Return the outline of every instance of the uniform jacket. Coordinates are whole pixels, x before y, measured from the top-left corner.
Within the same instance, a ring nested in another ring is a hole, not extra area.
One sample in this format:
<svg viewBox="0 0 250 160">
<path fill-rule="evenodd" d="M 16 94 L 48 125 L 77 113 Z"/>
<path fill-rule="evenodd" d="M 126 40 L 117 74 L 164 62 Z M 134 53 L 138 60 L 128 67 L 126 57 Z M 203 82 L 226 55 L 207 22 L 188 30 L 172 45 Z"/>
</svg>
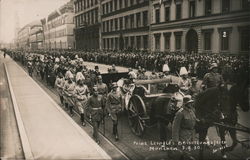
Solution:
<svg viewBox="0 0 250 160">
<path fill-rule="evenodd" d="M 183 141 L 192 141 L 194 137 L 194 129 L 196 121 L 196 117 L 193 109 L 190 109 L 186 107 L 184 107 L 177 112 L 173 122 L 172 129 L 172 137 L 174 142 Z"/>
</svg>

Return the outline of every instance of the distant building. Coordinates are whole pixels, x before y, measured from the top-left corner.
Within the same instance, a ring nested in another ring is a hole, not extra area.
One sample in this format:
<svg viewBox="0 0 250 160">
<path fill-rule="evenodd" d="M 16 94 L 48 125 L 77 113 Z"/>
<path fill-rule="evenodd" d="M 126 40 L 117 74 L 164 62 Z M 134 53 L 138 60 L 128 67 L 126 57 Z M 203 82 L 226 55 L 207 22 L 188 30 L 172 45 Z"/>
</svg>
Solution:
<svg viewBox="0 0 250 160">
<path fill-rule="evenodd" d="M 46 49 L 70 49 L 74 48 L 74 36 L 73 31 L 74 27 L 73 16 L 74 16 L 73 9 L 73 2 L 72 0 L 66 4 L 62 6 L 57 10 L 51 13 L 45 18 L 41 20 L 44 33 L 44 43 L 43 47 Z"/>
<path fill-rule="evenodd" d="M 249 42 L 250 30 L 250 14 L 249 12 L 250 0 L 155 0 L 151 2 L 151 7 L 150 11 L 152 14 L 150 35 L 150 39 L 152 43 L 151 50 L 156 51 L 168 51 L 172 52 L 174 51 L 206 53 L 249 53 L 249 48 L 250 40 Z"/>
<path fill-rule="evenodd" d="M 43 47 L 43 38 L 44 40 L 43 34 L 42 25 L 38 25 L 36 26 L 32 26 L 30 30 L 30 35 L 29 39 L 30 43 L 30 48 L 33 49 L 42 49 Z"/>
<path fill-rule="evenodd" d="M 148 49 L 150 45 L 149 39 L 150 19 L 149 4 L 150 4 L 149 0 L 101 0 L 101 30 L 102 34 L 101 41 L 101 45 L 102 49 L 113 49 L 111 50 L 118 49 L 137 49 L 141 50 L 144 49 Z"/>
<path fill-rule="evenodd" d="M 31 49 L 31 46 L 30 39 L 31 41 L 30 37 L 32 28 L 33 30 L 37 28 L 41 28 L 41 22 L 39 21 L 35 21 L 33 22 L 28 24 L 20 29 L 17 34 L 16 44 L 17 48 L 24 49 Z"/>
<path fill-rule="evenodd" d="M 100 1 L 102 0 L 74 0 L 74 8 L 75 14 L 74 18 L 75 22 L 75 41 L 76 49 L 100 49 L 100 41 L 101 37 L 100 30 Z"/>
</svg>

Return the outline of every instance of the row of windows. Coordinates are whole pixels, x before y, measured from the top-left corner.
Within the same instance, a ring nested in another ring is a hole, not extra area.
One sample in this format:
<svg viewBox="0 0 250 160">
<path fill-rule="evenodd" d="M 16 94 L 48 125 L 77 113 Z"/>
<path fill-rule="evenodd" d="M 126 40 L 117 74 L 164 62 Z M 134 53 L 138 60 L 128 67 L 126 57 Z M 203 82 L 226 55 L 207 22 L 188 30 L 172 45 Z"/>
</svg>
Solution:
<svg viewBox="0 0 250 160">
<path fill-rule="evenodd" d="M 74 4 L 75 8 L 75 13 L 82 11 L 85 9 L 86 9 L 98 4 L 98 0 L 79 0 Z"/>
<path fill-rule="evenodd" d="M 120 30 L 127 29 L 131 29 L 136 28 L 143 27 L 148 25 L 148 11 L 143 11 L 145 12 L 141 12 L 134 14 L 128 15 L 124 17 L 120 17 L 118 18 L 112 19 L 102 22 L 102 28 L 103 32 L 108 32 Z"/>
<path fill-rule="evenodd" d="M 45 36 L 45 39 L 50 39 L 62 37 L 67 36 L 67 30 L 66 29 L 62 29 L 54 32 L 47 33 L 43 36 Z"/>
<path fill-rule="evenodd" d="M 189 17 L 191 18 L 196 16 L 196 8 L 197 10 L 196 0 L 190 0 L 189 3 Z M 230 12 L 231 6 L 231 0 L 222 0 L 221 3 L 221 11 L 222 13 L 226 13 Z M 211 15 L 212 13 L 212 6 L 213 0 L 204 0 L 205 2 L 205 7 L 204 11 L 206 16 Z M 176 9 L 175 13 L 176 17 L 176 20 L 178 20 L 182 18 L 182 3 L 176 3 Z M 165 22 L 169 21 L 170 19 L 170 15 L 171 9 L 170 11 L 170 6 L 166 5 L 165 8 Z M 155 23 L 159 23 L 160 21 L 160 16 L 162 15 L 160 12 L 160 8 L 155 8 Z M 242 8 L 243 9 L 249 9 L 250 3 L 250 1 L 248 0 L 241 0 Z"/>
<path fill-rule="evenodd" d="M 76 27 L 78 27 L 84 25 L 90 25 L 98 23 L 98 9 L 94 9 L 82 14 L 75 17 L 75 23 Z"/>
<path fill-rule="evenodd" d="M 138 4 L 142 3 L 146 1 L 149 1 L 147 0 L 112 0 L 106 3 L 102 4 L 102 14 L 107 14 L 117 10 L 119 10 L 123 8 L 125 8 Z"/>
<path fill-rule="evenodd" d="M 250 37 L 250 31 L 247 29 L 243 30 L 242 29 L 239 33 L 240 40 L 240 51 L 249 51 Z M 230 49 L 230 42 L 231 38 L 230 35 L 230 31 L 226 30 L 222 30 L 219 35 L 220 37 L 220 50 L 223 51 L 229 51 Z M 212 47 L 212 32 L 204 32 L 203 35 L 203 49 L 206 51 L 211 51 Z M 175 34 L 175 50 L 179 50 L 183 47 L 181 45 L 182 39 L 182 35 L 180 34 Z M 170 41 L 171 36 L 170 35 L 172 34 L 164 34 L 164 50 L 170 50 L 170 46 L 171 40 Z M 161 38 L 161 34 L 156 34 L 154 35 L 155 41 L 155 50 L 160 50 L 161 46 L 160 40 Z"/>
<path fill-rule="evenodd" d="M 144 35 L 142 36 L 133 36 L 125 37 L 121 39 L 117 37 L 113 38 L 103 38 L 103 41 L 104 49 L 121 49 L 123 45 L 123 49 L 147 49 L 148 47 L 148 35 Z"/>
<path fill-rule="evenodd" d="M 67 18 L 63 16 L 63 17 L 58 18 L 51 21 L 46 25 L 44 27 L 44 31 L 49 30 L 53 28 L 55 28 L 65 24 L 65 19 Z"/>
</svg>

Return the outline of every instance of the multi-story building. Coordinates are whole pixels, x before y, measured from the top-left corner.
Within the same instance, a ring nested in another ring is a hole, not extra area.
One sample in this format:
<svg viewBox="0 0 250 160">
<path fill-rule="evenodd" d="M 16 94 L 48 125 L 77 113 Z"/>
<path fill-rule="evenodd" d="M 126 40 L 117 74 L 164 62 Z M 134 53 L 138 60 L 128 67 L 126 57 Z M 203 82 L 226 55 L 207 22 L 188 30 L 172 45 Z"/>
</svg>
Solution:
<svg viewBox="0 0 250 160">
<path fill-rule="evenodd" d="M 19 30 L 17 36 L 17 47 L 19 48 L 26 49 L 30 49 L 31 47 L 30 38 L 30 34 L 31 28 L 36 29 L 38 26 L 38 28 L 42 26 L 41 25 L 40 21 L 35 21 L 33 22 L 32 22 L 28 24 Z"/>
<path fill-rule="evenodd" d="M 149 8 L 149 0 L 103 0 L 101 3 L 101 30 L 102 34 L 101 41 L 101 45 L 103 49 L 146 49 L 150 46 L 149 39 L 149 22 L 150 17 Z"/>
<path fill-rule="evenodd" d="M 40 24 L 41 25 L 32 26 L 30 29 L 30 34 L 29 38 L 30 46 L 31 49 L 42 49 L 43 47 L 43 34 L 42 25 Z"/>
<path fill-rule="evenodd" d="M 74 18 L 75 22 L 75 34 L 76 48 L 79 49 L 100 49 L 100 41 L 101 37 L 100 32 L 100 0 L 74 0 L 74 8 L 75 14 Z"/>
<path fill-rule="evenodd" d="M 44 48 L 47 49 L 69 49 L 74 48 L 74 36 L 73 31 L 74 27 L 73 16 L 74 18 L 73 7 L 73 0 L 70 1 L 62 6 L 57 10 L 48 15 L 49 16 L 41 20 L 43 28 L 44 34 Z"/>
<path fill-rule="evenodd" d="M 249 53 L 250 17 L 249 8 L 250 4 L 250 0 L 154 0 L 150 5 L 150 11 L 152 14 L 150 36 L 150 40 L 152 43 L 151 50 L 156 51 L 182 51 L 203 53 L 207 52 L 216 53 Z"/>
</svg>

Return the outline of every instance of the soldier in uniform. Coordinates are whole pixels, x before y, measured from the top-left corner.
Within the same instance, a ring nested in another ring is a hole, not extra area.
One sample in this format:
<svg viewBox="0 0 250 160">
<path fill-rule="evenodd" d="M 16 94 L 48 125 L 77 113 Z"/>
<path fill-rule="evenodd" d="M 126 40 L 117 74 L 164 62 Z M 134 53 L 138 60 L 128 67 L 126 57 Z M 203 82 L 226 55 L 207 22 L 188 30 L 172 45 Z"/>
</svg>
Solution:
<svg viewBox="0 0 250 160">
<path fill-rule="evenodd" d="M 98 144 L 100 143 L 98 130 L 99 128 L 100 123 L 103 117 L 103 106 L 105 105 L 103 101 L 103 99 L 101 95 L 99 95 L 98 90 L 96 84 L 93 88 L 93 95 L 88 99 L 87 103 L 87 107 L 89 108 L 93 123 L 93 137 Z"/>
<path fill-rule="evenodd" d="M 181 67 L 180 71 L 180 75 L 181 77 L 179 85 L 181 90 L 182 91 L 187 94 L 192 84 L 191 85 L 191 81 L 188 77 L 188 73 L 185 67 Z"/>
<path fill-rule="evenodd" d="M 178 150 L 176 151 L 171 151 L 169 154 L 169 158 L 174 159 L 194 159 L 185 149 L 183 150 L 184 145 L 183 143 L 184 142 L 190 142 L 194 140 L 195 136 L 195 131 L 196 117 L 194 111 L 193 104 L 193 100 L 192 100 L 190 95 L 188 95 L 184 97 L 183 104 L 183 108 L 182 108 L 177 112 L 173 122 L 172 129 L 172 140 L 175 146 L 177 146 Z M 177 142 L 181 142 L 183 145 L 177 145 L 179 143 Z"/>
<path fill-rule="evenodd" d="M 70 115 L 73 116 L 73 111 L 74 101 L 74 97 L 73 97 L 75 90 L 75 84 L 73 80 L 74 78 L 73 74 L 69 74 L 65 83 L 63 90 L 65 97 L 64 99 L 66 100 L 65 106 L 67 110 L 69 106 L 70 111 Z"/>
<path fill-rule="evenodd" d="M 205 74 L 204 79 L 203 77 L 202 88 L 205 89 L 211 88 L 213 87 L 217 87 L 222 84 L 224 83 L 223 77 L 218 73 L 218 65 L 216 63 L 212 63 L 209 69 L 210 71 L 209 73 Z"/>
<path fill-rule="evenodd" d="M 194 101 L 192 100 L 190 95 L 186 95 L 188 96 L 184 96 L 183 101 L 183 108 L 182 108 L 177 112 L 173 122 L 172 131 L 172 138 L 173 142 L 184 141 L 192 141 L 194 137 L 195 130 L 194 129 L 196 121 L 196 117 L 194 112 L 193 103 Z"/>
<path fill-rule="evenodd" d="M 108 94 L 107 98 L 106 105 L 108 112 L 110 115 L 113 122 L 113 134 L 115 137 L 116 142 L 119 138 L 118 137 L 118 132 L 117 128 L 118 124 L 118 113 L 121 112 L 122 108 L 122 98 L 121 94 L 117 91 L 118 86 L 117 83 L 112 83 L 112 89 L 110 93 Z"/>
<path fill-rule="evenodd" d="M 60 71 L 56 79 L 55 84 L 56 89 L 59 95 L 61 104 L 63 104 L 63 88 L 65 81 L 62 73 Z"/>
<path fill-rule="evenodd" d="M 79 79 L 77 82 L 77 84 L 75 88 L 75 103 L 77 108 L 78 108 L 80 115 L 82 125 L 84 126 L 86 125 L 84 116 L 87 100 L 89 92 L 89 90 L 87 86 L 87 85 L 84 84 L 84 80 L 83 79 Z"/>
</svg>

